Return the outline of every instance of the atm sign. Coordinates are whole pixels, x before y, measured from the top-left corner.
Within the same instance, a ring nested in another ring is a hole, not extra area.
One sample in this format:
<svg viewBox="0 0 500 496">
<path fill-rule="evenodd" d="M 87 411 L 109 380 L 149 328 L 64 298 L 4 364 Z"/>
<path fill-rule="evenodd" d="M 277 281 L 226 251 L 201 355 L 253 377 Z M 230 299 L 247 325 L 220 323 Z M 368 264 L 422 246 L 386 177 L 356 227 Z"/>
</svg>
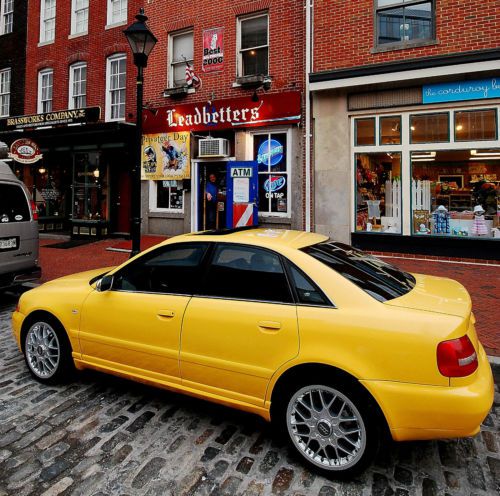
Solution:
<svg viewBox="0 0 500 496">
<path fill-rule="evenodd" d="M 233 167 L 235 168 L 231 168 L 231 177 L 233 178 L 237 177 L 238 178 L 248 178 L 252 177 L 252 168 L 250 167 Z"/>
</svg>

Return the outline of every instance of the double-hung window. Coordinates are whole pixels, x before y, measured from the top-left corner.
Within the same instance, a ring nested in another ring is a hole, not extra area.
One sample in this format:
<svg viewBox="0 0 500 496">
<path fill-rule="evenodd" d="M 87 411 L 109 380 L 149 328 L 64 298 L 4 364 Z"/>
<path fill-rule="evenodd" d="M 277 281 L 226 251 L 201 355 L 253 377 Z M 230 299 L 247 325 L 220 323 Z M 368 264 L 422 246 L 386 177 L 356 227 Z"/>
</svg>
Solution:
<svg viewBox="0 0 500 496">
<path fill-rule="evenodd" d="M 11 72 L 11 68 L 0 70 L 0 117 L 4 117 L 9 116 L 10 106 L 10 94 Z"/>
<path fill-rule="evenodd" d="M 127 0 L 108 0 L 107 17 L 107 25 L 113 25 L 119 23 L 126 22 L 127 18 Z"/>
<path fill-rule="evenodd" d="M 69 108 L 73 109 L 86 107 L 86 93 L 87 71 L 87 64 L 80 62 L 70 66 L 69 83 Z"/>
<path fill-rule="evenodd" d="M 52 111 L 53 90 L 53 69 L 44 69 L 39 72 L 38 81 L 38 113 L 44 113 Z"/>
<path fill-rule="evenodd" d="M 268 13 L 244 17 L 238 19 L 239 36 L 238 37 L 239 48 L 238 75 L 241 77 L 253 75 L 268 75 L 269 41 L 269 24 Z"/>
<path fill-rule="evenodd" d="M 89 2 L 89 0 L 72 0 L 71 23 L 71 34 L 74 35 L 87 33 L 88 29 Z"/>
<path fill-rule="evenodd" d="M 429 1 L 413 0 L 375 0 L 376 18 L 376 44 L 379 46 L 387 46 L 392 44 L 398 46 L 412 45 L 424 41 L 430 41 L 434 39 L 435 23 L 434 0 Z"/>
<path fill-rule="evenodd" d="M 13 29 L 13 24 L 14 0 L 0 0 L 0 35 L 12 33 Z"/>
<path fill-rule="evenodd" d="M 42 0 L 41 4 L 40 19 L 40 42 L 45 43 L 54 41 L 55 35 L 55 28 L 56 6 L 56 0 Z"/>
<path fill-rule="evenodd" d="M 174 87 L 184 86 L 186 83 L 186 63 L 193 64 L 193 31 L 182 31 L 184 32 L 175 33 L 170 35 L 170 65 L 169 86 Z"/>
<path fill-rule="evenodd" d="M 124 120 L 125 118 L 126 81 L 126 54 L 115 54 L 107 59 L 107 87 L 106 110 L 106 120 L 111 121 Z"/>
</svg>

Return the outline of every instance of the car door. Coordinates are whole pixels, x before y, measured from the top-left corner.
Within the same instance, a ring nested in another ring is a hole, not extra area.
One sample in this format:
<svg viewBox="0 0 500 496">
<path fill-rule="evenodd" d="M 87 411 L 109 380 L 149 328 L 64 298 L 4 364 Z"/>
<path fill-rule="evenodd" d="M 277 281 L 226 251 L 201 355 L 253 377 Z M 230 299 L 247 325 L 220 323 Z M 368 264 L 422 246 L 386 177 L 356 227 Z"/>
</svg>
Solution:
<svg viewBox="0 0 500 496">
<path fill-rule="evenodd" d="M 200 265 L 209 243 L 179 243 L 160 247 L 131 262 L 115 274 L 111 290 L 102 292 L 93 291 L 83 305 L 79 337 L 84 361 L 100 366 L 163 382 L 180 382 L 178 356 L 181 325 L 185 310 L 199 275 Z"/>
<path fill-rule="evenodd" d="M 280 366 L 298 355 L 299 345 L 296 309 L 280 257 L 277 253 L 257 247 L 225 243 L 216 245 L 204 276 L 200 294 L 193 296 L 186 310 L 183 324 L 181 347 L 181 375 L 183 385 L 214 394 L 257 405 L 263 405 L 267 386 L 272 375 Z"/>
</svg>

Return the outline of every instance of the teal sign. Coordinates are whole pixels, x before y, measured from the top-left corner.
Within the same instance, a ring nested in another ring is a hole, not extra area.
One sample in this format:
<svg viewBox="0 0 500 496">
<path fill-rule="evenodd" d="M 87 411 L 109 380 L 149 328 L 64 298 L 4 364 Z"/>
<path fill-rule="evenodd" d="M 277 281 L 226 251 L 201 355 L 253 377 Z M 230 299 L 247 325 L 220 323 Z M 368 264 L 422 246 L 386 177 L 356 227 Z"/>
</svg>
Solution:
<svg viewBox="0 0 500 496">
<path fill-rule="evenodd" d="M 423 85 L 423 103 L 425 104 L 460 101 L 488 99 L 495 98 L 500 98 L 500 78 L 491 78 L 487 79 L 468 81 Z"/>
</svg>

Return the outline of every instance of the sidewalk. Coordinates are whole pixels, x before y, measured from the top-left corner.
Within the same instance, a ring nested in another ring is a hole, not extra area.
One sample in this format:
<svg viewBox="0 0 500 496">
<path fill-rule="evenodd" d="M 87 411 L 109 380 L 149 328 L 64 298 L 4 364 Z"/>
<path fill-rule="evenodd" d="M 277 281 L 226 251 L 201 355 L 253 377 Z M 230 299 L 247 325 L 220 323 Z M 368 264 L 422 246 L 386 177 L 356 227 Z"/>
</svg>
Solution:
<svg viewBox="0 0 500 496">
<path fill-rule="evenodd" d="M 472 296 L 474 313 L 477 321 L 476 328 L 479 336 L 488 354 L 499 357 L 500 353 L 500 265 L 484 264 L 479 261 L 474 262 L 442 261 L 431 259 L 434 257 L 419 257 L 413 254 L 411 258 L 383 257 L 389 262 L 409 272 L 423 273 L 455 279 L 462 283 Z M 131 243 L 118 239 L 108 239 L 68 249 L 49 248 L 48 245 L 55 244 L 59 240 L 51 239 L 41 239 L 40 257 L 43 273 L 42 282 L 76 272 L 98 268 L 119 265 L 128 259 L 129 253 L 108 251 L 107 248 L 114 247 L 121 249 L 126 248 Z M 143 250 L 167 238 L 157 236 L 143 236 L 140 246 Z"/>
</svg>

